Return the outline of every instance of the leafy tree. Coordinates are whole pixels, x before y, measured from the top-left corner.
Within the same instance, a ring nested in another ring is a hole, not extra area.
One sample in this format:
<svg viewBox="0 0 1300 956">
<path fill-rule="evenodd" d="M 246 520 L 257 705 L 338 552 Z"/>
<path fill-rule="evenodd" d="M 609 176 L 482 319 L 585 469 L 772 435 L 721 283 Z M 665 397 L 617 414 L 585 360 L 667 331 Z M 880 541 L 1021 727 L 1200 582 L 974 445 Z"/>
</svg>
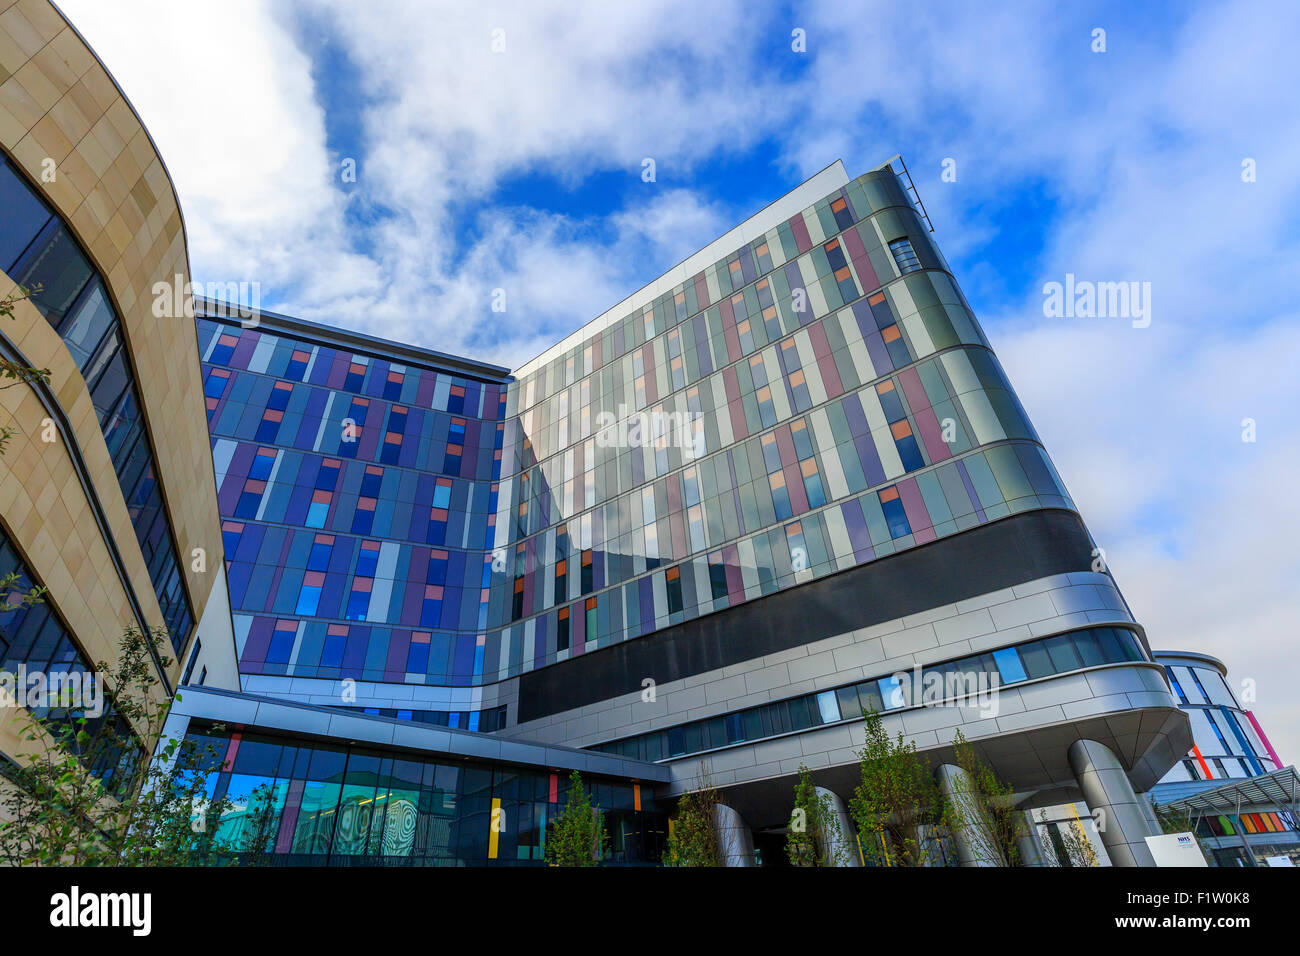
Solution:
<svg viewBox="0 0 1300 956">
<path fill-rule="evenodd" d="M 601 810 L 592 805 L 579 773 L 575 770 L 571 773 L 567 806 L 548 824 L 544 859 L 552 866 L 596 866 L 605 849 L 605 830 Z"/>
<path fill-rule="evenodd" d="M 1195 824 L 1189 811 L 1176 809 L 1169 806 L 1163 806 L 1152 800 L 1153 810 L 1164 834 L 1190 832 L 1195 833 Z"/>
<path fill-rule="evenodd" d="M 809 769 L 801 764 L 798 770 L 799 777 L 795 789 L 795 805 L 788 830 L 786 848 L 791 866 L 802 867 L 846 866 L 849 859 L 838 817 L 830 794 L 818 793 Z"/>
<path fill-rule="evenodd" d="M 117 663 L 99 662 L 96 676 L 110 685 L 104 689 L 105 714 L 94 716 L 68 697 L 36 712 L 21 709 L 15 717 L 23 740 L 30 745 L 20 764 L 8 769 L 0 793 L 0 861 L 12 865 L 151 866 L 189 865 L 223 849 L 215 840 L 215 827 L 206 824 L 219 819 L 227 804 L 207 800 L 205 768 L 215 766 L 216 755 L 176 739 L 168 740 L 154 761 L 139 742 L 158 739 L 170 705 L 156 689 L 158 682 L 152 658 L 157 652 L 165 668 L 172 663 L 159 652 L 167 643 L 163 627 L 146 632 L 127 626 L 119 642 Z M 173 764 L 192 769 L 173 771 Z"/>
<path fill-rule="evenodd" d="M 0 356 L 0 379 L 8 379 L 7 384 L 0 385 L 1 390 L 21 384 L 45 383 L 49 381 L 50 369 L 36 369 Z M 21 287 L 0 300 L 0 317 L 13 318 L 14 308 L 17 303 L 41 291 L 41 285 L 29 289 Z M 0 456 L 5 452 L 8 442 L 16 430 L 10 426 L 0 426 Z"/>
<path fill-rule="evenodd" d="M 694 791 L 684 794 L 678 799 L 676 816 L 671 820 L 664 865 L 678 867 L 717 867 L 722 865 L 722 848 L 718 836 L 716 821 L 716 809 L 720 797 L 710 778 L 707 768 L 701 768 L 701 786 Z"/>
<path fill-rule="evenodd" d="M 18 571 L 14 570 L 0 576 L 0 607 L 10 610 L 15 609 L 20 606 L 29 607 L 43 602 L 47 589 L 43 587 L 32 586 L 27 591 L 18 590 L 23 583 L 22 576 Z"/>
<path fill-rule="evenodd" d="M 930 854 L 930 840 L 924 835 L 926 826 L 943 820 L 945 803 L 927 760 L 918 754 L 914 743 L 906 743 L 901 733 L 893 741 L 886 734 L 879 713 L 865 710 L 866 746 L 859 752 L 861 780 L 850 802 L 850 813 L 858 829 L 864 857 L 873 865 L 898 866 L 922 866 L 927 864 Z"/>
<path fill-rule="evenodd" d="M 945 803 L 945 824 L 954 835 L 964 834 L 979 862 L 995 866 L 1021 866 L 1021 855 L 1018 841 L 1029 832 L 1024 816 L 1014 805 L 1014 788 L 1000 779 L 994 770 L 965 738 L 961 731 L 957 730 L 953 741 L 957 764 L 965 773 L 949 781 L 953 791 Z"/>
<path fill-rule="evenodd" d="M 232 848 L 240 852 L 244 862 L 256 863 L 265 855 L 273 852 L 275 839 L 278 834 L 283 798 L 271 784 L 263 784 L 254 789 L 244 810 L 242 828 Z"/>
<path fill-rule="evenodd" d="M 1080 822 L 1071 820 L 1063 827 L 1049 822 L 1045 810 L 1039 812 L 1038 823 L 1044 826 L 1048 834 L 1052 854 L 1055 858 L 1055 867 L 1094 867 L 1099 865 L 1092 843 Z"/>
</svg>

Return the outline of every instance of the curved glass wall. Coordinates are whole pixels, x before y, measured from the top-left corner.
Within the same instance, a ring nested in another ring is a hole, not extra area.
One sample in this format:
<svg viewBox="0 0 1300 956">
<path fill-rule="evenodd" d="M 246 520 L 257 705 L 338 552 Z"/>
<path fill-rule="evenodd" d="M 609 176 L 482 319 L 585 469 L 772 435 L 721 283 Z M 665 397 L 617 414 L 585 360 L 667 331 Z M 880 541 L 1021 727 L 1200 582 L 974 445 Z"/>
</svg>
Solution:
<svg viewBox="0 0 1300 956">
<path fill-rule="evenodd" d="M 31 715 L 49 722 L 54 732 L 84 718 L 77 731 L 84 731 L 88 738 L 73 747 L 110 792 L 129 782 L 132 771 L 145 752 L 127 721 L 119 714 L 101 683 L 97 697 L 100 706 L 82 696 L 83 707 L 31 706 L 30 692 L 37 687 L 43 694 L 57 687 L 84 687 L 83 677 L 98 674 L 48 600 L 28 605 L 10 597 L 25 594 L 38 584 L 6 534 L 0 529 L 0 580 L 14 574 L 8 593 L 0 594 L 0 673 L 5 675 L 0 706 L 22 705 Z M 136 741 L 134 748 L 120 746 L 120 741 Z M 114 736 L 103 736 L 107 727 Z"/>
<path fill-rule="evenodd" d="M 1079 630 L 905 672 L 758 706 L 602 744 L 591 749 L 646 761 L 657 761 L 859 718 L 866 712 L 886 712 L 913 706 L 927 706 L 950 703 L 959 698 L 977 698 L 996 693 L 996 688 L 1100 665 L 1147 660 L 1135 633 L 1125 628 L 1099 627 Z"/>
<path fill-rule="evenodd" d="M 0 268 L 22 287 L 41 289 L 31 300 L 62 338 L 85 380 L 172 644 L 178 655 L 185 646 L 195 622 L 182 577 L 174 535 L 164 504 L 152 451 L 147 437 L 133 371 L 123 340 L 120 320 L 110 302 L 103 281 L 63 222 L 6 159 L 0 163 Z"/>
<path fill-rule="evenodd" d="M 1161 783 L 1201 780 L 1223 780 L 1261 775 L 1280 769 L 1250 712 L 1241 707 L 1220 671 L 1209 664 L 1201 665 L 1189 662 L 1164 665 L 1169 682 L 1191 724 L 1194 741 L 1193 750 L 1162 779 Z"/>
<path fill-rule="evenodd" d="M 530 771 L 502 764 L 422 759 L 418 754 L 327 744 L 294 737 L 236 733 L 213 727 L 193 727 L 188 735 L 187 760 L 178 763 L 178 773 L 203 775 L 209 798 L 230 800 L 232 807 L 218 822 L 217 840 L 240 848 L 240 862 L 277 865 L 346 866 L 440 866 L 543 865 L 547 824 L 567 804 L 569 783 L 566 773 Z M 594 778 L 583 781 L 593 803 L 602 810 L 607 836 L 605 863 L 631 865 L 659 862 L 666 838 L 666 814 L 659 809 L 648 787 L 614 779 Z"/>
</svg>

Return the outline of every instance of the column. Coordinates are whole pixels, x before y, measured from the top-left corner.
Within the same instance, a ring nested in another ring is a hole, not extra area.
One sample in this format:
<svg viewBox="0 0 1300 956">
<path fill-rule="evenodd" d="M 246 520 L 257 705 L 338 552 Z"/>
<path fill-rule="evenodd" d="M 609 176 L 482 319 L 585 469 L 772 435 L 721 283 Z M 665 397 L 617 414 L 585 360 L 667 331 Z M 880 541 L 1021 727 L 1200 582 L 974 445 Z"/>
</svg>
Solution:
<svg viewBox="0 0 1300 956">
<path fill-rule="evenodd" d="M 719 802 L 714 808 L 715 822 L 722 865 L 728 867 L 755 867 L 755 857 L 751 830 L 736 810 Z"/>
<path fill-rule="evenodd" d="M 1036 822 L 1031 811 L 1024 811 L 1022 815 L 1025 829 L 1022 835 L 1016 842 L 1020 852 L 1020 865 L 1027 867 L 1042 867 L 1046 865 L 1043 857 Z"/>
<path fill-rule="evenodd" d="M 991 843 L 982 809 L 978 804 L 972 779 L 962 768 L 950 764 L 942 764 L 937 771 L 938 781 L 944 795 L 952 806 L 959 821 L 951 832 L 961 867 L 986 867 L 999 865 L 1001 854 Z"/>
<path fill-rule="evenodd" d="M 1242 822 L 1241 811 L 1241 798 L 1239 792 L 1236 799 L 1236 806 L 1235 827 L 1244 851 L 1245 856 L 1243 863 L 1244 866 L 1253 867 L 1258 865 L 1255 856 L 1246 836 L 1246 830 Z"/>
<path fill-rule="evenodd" d="M 844 801 L 836 793 L 821 787 L 816 787 L 815 792 L 819 798 L 824 795 L 829 799 L 833 816 L 839 827 L 839 839 L 832 848 L 842 851 L 845 861 L 843 865 L 851 867 L 860 867 L 862 863 L 857 844 L 855 827 Z"/>
<path fill-rule="evenodd" d="M 1140 807 L 1153 835 L 1158 835 L 1162 833 L 1163 829 L 1157 816 L 1149 793 L 1137 794 Z"/>
<path fill-rule="evenodd" d="M 1158 829 L 1153 829 L 1119 760 L 1109 748 L 1095 741 L 1080 739 L 1071 744 L 1068 753 L 1070 765 L 1087 805 L 1096 818 L 1096 811 L 1102 810 L 1097 824 L 1101 839 L 1114 866 L 1154 866 L 1154 859 L 1143 838 L 1160 834 Z"/>
</svg>

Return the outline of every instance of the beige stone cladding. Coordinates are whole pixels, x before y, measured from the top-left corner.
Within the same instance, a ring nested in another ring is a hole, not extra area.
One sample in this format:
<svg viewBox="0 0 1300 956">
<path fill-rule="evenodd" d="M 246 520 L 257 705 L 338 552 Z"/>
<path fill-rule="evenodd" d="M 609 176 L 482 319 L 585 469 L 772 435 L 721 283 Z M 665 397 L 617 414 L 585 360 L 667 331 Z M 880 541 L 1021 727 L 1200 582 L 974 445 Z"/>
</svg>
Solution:
<svg viewBox="0 0 1300 956">
<path fill-rule="evenodd" d="M 0 146 L 38 187 L 75 234 L 103 278 L 119 315 L 195 620 L 200 620 L 215 575 L 222 572 L 223 554 L 194 322 L 182 316 L 157 319 L 153 313 L 154 283 L 190 280 L 183 222 L 173 185 L 144 127 L 104 67 L 54 6 L 44 0 L 0 0 Z M 6 413 L 20 429 L 0 463 L 0 515 L 85 650 L 92 658 L 108 657 L 122 626 L 134 617 L 65 447 L 38 438 L 45 412 L 31 389 L 13 388 L 0 392 Z M 51 387 L 69 420 L 138 600 L 151 624 L 163 621 L 85 385 L 57 335 L 32 307 L 22 302 L 1 330 L 35 366 L 51 368 Z M 206 571 L 194 571 L 193 550 L 202 549 Z M 13 281 L 2 275 L 3 296 L 13 290 Z M 168 674 L 173 685 L 181 664 L 176 661 Z"/>
</svg>

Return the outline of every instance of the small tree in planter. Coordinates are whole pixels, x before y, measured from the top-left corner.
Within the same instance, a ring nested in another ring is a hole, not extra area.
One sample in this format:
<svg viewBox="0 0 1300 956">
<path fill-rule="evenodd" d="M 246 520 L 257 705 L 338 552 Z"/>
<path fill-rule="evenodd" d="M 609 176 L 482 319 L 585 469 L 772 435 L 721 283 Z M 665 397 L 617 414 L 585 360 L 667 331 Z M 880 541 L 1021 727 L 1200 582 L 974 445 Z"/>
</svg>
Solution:
<svg viewBox="0 0 1300 956">
<path fill-rule="evenodd" d="M 719 796 L 711 781 L 706 767 L 701 767 L 701 787 L 680 797 L 677 804 L 677 814 L 670 822 L 665 865 L 679 867 L 717 867 L 722 865 L 722 850 L 717 831 L 716 812 Z"/>
<path fill-rule="evenodd" d="M 944 823 L 955 836 L 964 833 L 979 862 L 989 865 L 1005 867 L 1021 865 L 1021 855 L 1018 841 L 1029 832 L 1024 814 L 1015 807 L 1012 787 L 1001 780 L 991 766 L 983 760 L 958 729 L 953 741 L 957 764 L 965 773 L 950 780 L 954 793 L 945 802 Z"/>
<path fill-rule="evenodd" d="M 795 805 L 788 830 L 786 847 L 787 855 L 792 866 L 803 867 L 845 866 L 849 860 L 841 828 L 830 795 L 818 792 L 808 767 L 801 765 L 798 770 L 799 777 L 795 789 Z"/>
<path fill-rule="evenodd" d="M 593 807 L 577 770 L 571 773 L 568 801 L 564 810 L 550 822 L 546 831 L 545 861 L 552 866 L 596 866 L 603 855 L 605 847 L 605 833 L 602 813 L 598 807 Z"/>
<path fill-rule="evenodd" d="M 895 741 L 888 738 L 878 712 L 864 712 L 866 735 L 865 747 L 859 752 L 861 780 L 849 804 L 850 813 L 858 829 L 864 858 L 872 865 L 895 866 L 922 866 L 927 864 L 930 854 L 929 840 L 922 834 L 925 826 L 943 819 L 945 802 L 927 760 L 918 754 L 914 743 L 905 743 L 901 732 Z"/>
<path fill-rule="evenodd" d="M 1044 849 L 1050 848 L 1054 862 L 1049 864 L 1058 867 L 1095 867 L 1099 865 L 1091 840 L 1079 820 L 1072 820 L 1062 824 L 1053 823 L 1048 820 L 1046 810 L 1039 810 L 1037 824 L 1047 833 L 1047 839 L 1044 843 Z"/>
</svg>

